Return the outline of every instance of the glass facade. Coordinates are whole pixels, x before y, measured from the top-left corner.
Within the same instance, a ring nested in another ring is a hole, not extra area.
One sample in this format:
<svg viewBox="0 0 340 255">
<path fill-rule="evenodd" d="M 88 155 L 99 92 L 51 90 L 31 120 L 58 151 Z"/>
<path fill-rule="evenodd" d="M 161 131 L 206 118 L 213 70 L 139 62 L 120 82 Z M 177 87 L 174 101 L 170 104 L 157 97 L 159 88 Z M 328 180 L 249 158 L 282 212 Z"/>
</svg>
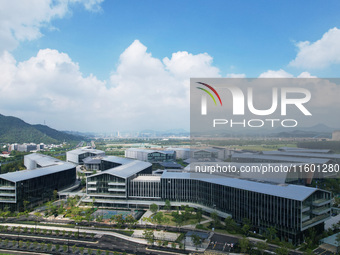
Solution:
<svg viewBox="0 0 340 255">
<path fill-rule="evenodd" d="M 237 222 L 241 222 L 245 218 L 249 219 L 257 231 L 262 233 L 270 227 L 274 227 L 277 231 L 278 236 L 285 240 L 300 244 L 303 240 L 303 231 L 311 227 L 319 224 L 323 224 L 323 220 L 330 216 L 330 193 L 319 190 L 302 202 L 298 200 L 290 199 L 226 186 L 193 179 L 171 179 L 161 178 L 161 196 L 162 200 L 168 199 L 171 201 L 197 203 L 224 212 L 231 214 Z M 304 216 L 309 215 L 308 219 Z"/>
<path fill-rule="evenodd" d="M 53 195 L 53 191 L 56 190 L 58 191 L 71 185 L 75 183 L 76 177 L 76 171 L 75 167 L 71 167 L 64 170 L 48 174 L 14 182 L 9 181 L 4 179 L 0 177 L 0 195 L 0 205 L 0 209 L 2 210 L 6 208 L 12 211 L 24 211 L 24 201 L 28 202 L 26 206 L 32 207 L 42 203 L 51 199 Z M 10 196 L 6 196 L 5 194 L 10 194 Z M 19 174 L 21 172 L 16 172 Z"/>
</svg>

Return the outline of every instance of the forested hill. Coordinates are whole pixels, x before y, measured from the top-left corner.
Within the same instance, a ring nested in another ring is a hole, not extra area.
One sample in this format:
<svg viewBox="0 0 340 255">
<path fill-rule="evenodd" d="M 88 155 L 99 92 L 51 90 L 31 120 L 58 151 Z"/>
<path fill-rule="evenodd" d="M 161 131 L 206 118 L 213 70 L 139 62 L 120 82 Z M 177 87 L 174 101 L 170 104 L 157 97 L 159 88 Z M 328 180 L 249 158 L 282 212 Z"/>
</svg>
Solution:
<svg viewBox="0 0 340 255">
<path fill-rule="evenodd" d="M 5 116 L 0 113 L 0 143 L 31 143 L 29 142 L 38 143 L 57 143 L 65 141 L 75 141 L 82 140 L 83 137 L 69 134 L 56 130 L 44 125 L 33 125 L 29 124 L 18 118 L 10 116 Z"/>
</svg>

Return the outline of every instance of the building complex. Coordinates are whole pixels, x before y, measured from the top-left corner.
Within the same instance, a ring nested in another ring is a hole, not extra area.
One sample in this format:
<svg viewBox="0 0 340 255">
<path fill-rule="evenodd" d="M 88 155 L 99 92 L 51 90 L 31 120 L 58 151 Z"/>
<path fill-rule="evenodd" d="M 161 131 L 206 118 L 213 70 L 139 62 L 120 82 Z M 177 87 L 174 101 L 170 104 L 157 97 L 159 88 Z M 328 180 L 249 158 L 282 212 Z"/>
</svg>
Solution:
<svg viewBox="0 0 340 255">
<path fill-rule="evenodd" d="M 128 158 L 151 162 L 153 163 L 158 162 L 171 161 L 176 159 L 176 152 L 172 150 L 151 150 L 135 148 L 131 148 L 126 150 L 125 151 L 125 157 Z"/>
<path fill-rule="evenodd" d="M 76 177 L 76 166 L 73 164 L 64 162 L 48 156 L 36 153 L 24 156 L 24 163 L 27 169 L 22 171 L 12 172 L 0 175 L 0 209 L 2 210 L 7 209 L 13 211 L 21 211 L 39 204 L 50 199 L 53 195 L 54 190 L 58 191 L 74 184 Z"/>
<path fill-rule="evenodd" d="M 79 148 L 74 150 L 68 151 L 66 154 L 66 158 L 67 162 L 69 162 L 77 164 L 84 164 L 83 159 L 88 157 L 97 156 L 104 156 L 105 154 L 105 152 L 100 150 L 94 149 L 90 147 L 82 147 L 84 148 Z"/>
<path fill-rule="evenodd" d="M 248 218 L 257 231 L 262 233 L 271 226 L 276 228 L 278 236 L 285 240 L 297 243 L 303 242 L 305 231 L 312 227 L 322 229 L 324 221 L 330 217 L 331 194 L 329 192 L 314 188 L 283 183 L 276 183 L 268 181 L 254 181 L 218 175 L 199 173 L 172 171 L 165 171 L 160 175 L 151 175 L 151 163 L 136 160 L 124 159 L 117 157 L 104 157 L 99 164 L 107 166 L 102 168 L 102 172 L 87 177 L 87 197 L 84 202 L 94 202 L 99 206 L 121 208 L 127 207 L 132 208 L 147 208 L 153 203 L 163 207 L 166 200 L 170 201 L 173 207 L 187 204 L 195 208 L 200 208 L 209 213 L 216 211 L 220 217 L 232 216 L 237 222 L 241 222 L 243 218 Z"/>
</svg>

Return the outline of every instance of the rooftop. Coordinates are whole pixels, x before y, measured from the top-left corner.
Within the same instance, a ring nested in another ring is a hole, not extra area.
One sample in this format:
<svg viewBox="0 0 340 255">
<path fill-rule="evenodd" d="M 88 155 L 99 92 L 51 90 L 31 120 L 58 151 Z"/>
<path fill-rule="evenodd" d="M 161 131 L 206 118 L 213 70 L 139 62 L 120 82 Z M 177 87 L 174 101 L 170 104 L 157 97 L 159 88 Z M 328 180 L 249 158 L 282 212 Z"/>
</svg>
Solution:
<svg viewBox="0 0 340 255">
<path fill-rule="evenodd" d="M 315 158 L 334 159 L 340 159 L 340 154 L 336 154 L 318 153 L 312 153 L 300 152 L 300 150 L 297 150 L 293 151 L 263 151 L 262 153 L 265 155 L 270 155 L 285 156 L 302 157 Z"/>
<path fill-rule="evenodd" d="M 139 181 L 143 181 L 143 182 L 147 181 L 154 182 L 160 182 L 161 176 L 162 175 L 142 175 L 138 176 L 132 180 L 134 182 Z"/>
<path fill-rule="evenodd" d="M 100 164 L 101 162 L 102 157 L 95 156 L 91 157 L 91 156 L 83 159 L 84 164 Z"/>
<path fill-rule="evenodd" d="M 126 163 L 126 164 L 109 169 L 93 175 L 91 175 L 91 177 L 103 174 L 109 174 L 120 177 L 125 179 L 134 175 L 147 168 L 152 166 L 152 164 L 147 162 L 136 160 L 128 160 L 131 162 Z"/>
<path fill-rule="evenodd" d="M 0 178 L 10 181 L 15 182 L 23 181 L 25 180 L 43 176 L 63 171 L 68 169 L 75 168 L 75 164 L 68 163 L 64 163 L 59 165 L 55 165 L 41 168 L 39 168 L 32 170 L 25 170 L 19 171 L 3 174 L 0 175 Z"/>
<path fill-rule="evenodd" d="M 279 162 L 292 162 L 292 163 L 296 162 L 303 163 L 307 163 L 324 164 L 329 162 L 329 159 L 316 158 L 296 157 L 290 156 L 266 155 L 262 154 L 244 153 L 235 153 L 232 155 L 232 159 L 233 158 L 256 159 L 269 160 L 271 160 Z"/>
<path fill-rule="evenodd" d="M 298 185 L 284 184 L 272 184 L 259 182 L 221 176 L 205 174 L 198 173 L 178 172 L 164 171 L 160 178 L 173 179 L 194 179 L 207 182 L 221 185 L 235 188 L 245 190 L 261 193 L 269 195 L 291 199 L 301 201 L 303 201 L 317 190 L 316 188 L 307 187 Z"/>
<path fill-rule="evenodd" d="M 85 153 L 101 154 L 104 154 L 104 151 L 99 150 L 85 147 L 81 148 L 79 148 L 66 152 L 69 153 L 79 155 Z"/>
<path fill-rule="evenodd" d="M 159 163 L 160 165 L 166 168 L 182 168 L 182 165 L 179 164 L 175 162 L 171 162 L 172 161 L 168 162 L 163 162 Z"/>
<path fill-rule="evenodd" d="M 38 153 L 33 153 L 31 154 L 23 156 L 25 157 L 23 158 L 28 159 L 34 161 L 36 161 L 34 162 L 42 167 L 50 166 L 60 164 L 66 163 L 58 159 L 51 157 L 50 156 Z"/>
<path fill-rule="evenodd" d="M 135 161 L 135 160 L 127 158 L 120 157 L 116 156 L 106 156 L 102 157 L 102 160 L 123 165 L 126 164 L 130 163 L 134 161 Z"/>
<path fill-rule="evenodd" d="M 155 153 L 155 152 L 167 154 L 172 154 L 175 152 L 172 150 L 152 150 L 148 149 L 132 148 L 128 148 L 130 149 L 126 149 L 126 151 L 134 151 L 146 153 Z"/>
<path fill-rule="evenodd" d="M 277 150 L 281 151 L 292 152 L 290 151 L 294 152 L 295 151 L 309 153 L 329 153 L 332 151 L 328 149 L 311 149 L 305 148 L 289 147 L 281 147 Z"/>
<path fill-rule="evenodd" d="M 320 242 L 322 243 L 326 243 L 336 247 L 339 247 L 339 245 L 336 240 L 337 235 L 339 235 L 339 233 L 335 233 L 337 234 L 334 234 L 325 238 L 321 239 Z"/>
</svg>

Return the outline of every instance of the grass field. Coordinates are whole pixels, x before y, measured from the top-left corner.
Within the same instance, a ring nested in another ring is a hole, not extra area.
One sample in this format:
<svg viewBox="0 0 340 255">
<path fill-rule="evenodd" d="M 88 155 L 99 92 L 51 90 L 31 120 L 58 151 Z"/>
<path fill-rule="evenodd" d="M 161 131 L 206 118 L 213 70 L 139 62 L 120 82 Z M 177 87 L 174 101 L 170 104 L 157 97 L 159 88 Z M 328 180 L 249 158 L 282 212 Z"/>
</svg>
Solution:
<svg viewBox="0 0 340 255">
<path fill-rule="evenodd" d="M 176 222 L 173 220 L 173 216 L 168 212 L 164 212 L 164 218 L 166 218 L 168 219 L 166 223 L 162 223 L 162 224 L 170 226 L 176 226 Z M 198 223 L 197 219 L 189 219 L 181 224 L 181 226 L 190 225 L 194 225 L 198 224 Z M 152 219 L 152 215 L 149 219 L 151 223 L 156 224 L 156 222 Z M 202 221 L 206 220 L 206 219 L 203 215 Z"/>
</svg>

